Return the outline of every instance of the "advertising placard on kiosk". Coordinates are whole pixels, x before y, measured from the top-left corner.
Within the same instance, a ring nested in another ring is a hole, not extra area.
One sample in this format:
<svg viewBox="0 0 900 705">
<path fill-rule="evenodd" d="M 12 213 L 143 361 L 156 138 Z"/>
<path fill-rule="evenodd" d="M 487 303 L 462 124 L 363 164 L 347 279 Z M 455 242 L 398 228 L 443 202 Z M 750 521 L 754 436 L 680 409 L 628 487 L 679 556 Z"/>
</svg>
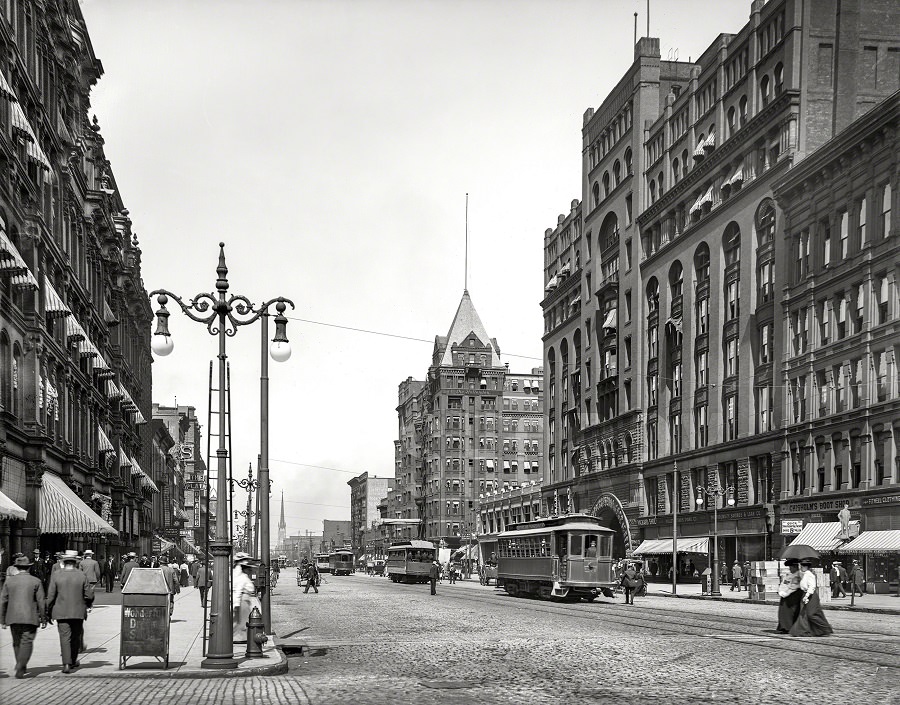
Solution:
<svg viewBox="0 0 900 705">
<path fill-rule="evenodd" d="M 124 670 L 128 658 L 136 656 L 151 656 L 163 661 L 164 669 L 168 669 L 170 616 L 169 609 L 169 590 L 161 568 L 134 568 L 130 574 L 127 582 L 122 590 L 122 607 L 119 670 Z"/>
</svg>

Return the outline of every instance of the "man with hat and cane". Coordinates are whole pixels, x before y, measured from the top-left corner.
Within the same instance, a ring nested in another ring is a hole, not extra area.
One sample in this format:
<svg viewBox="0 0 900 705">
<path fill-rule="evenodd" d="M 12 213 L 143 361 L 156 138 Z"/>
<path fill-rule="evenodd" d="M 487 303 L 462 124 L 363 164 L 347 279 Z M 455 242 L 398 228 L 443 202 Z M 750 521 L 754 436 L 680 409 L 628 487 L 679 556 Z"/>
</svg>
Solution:
<svg viewBox="0 0 900 705">
<path fill-rule="evenodd" d="M 65 550 L 59 557 L 61 568 L 52 574 L 47 599 L 48 610 L 50 618 L 56 621 L 59 634 L 63 667 L 62 672 L 68 674 L 80 665 L 77 659 L 79 653 L 83 648 L 83 626 L 93 602 L 94 595 L 86 576 L 76 565 L 82 560 L 75 550 Z"/>
<path fill-rule="evenodd" d="M 9 626 L 12 634 L 12 641 L 15 658 L 15 677 L 19 679 L 24 678 L 32 652 L 38 624 L 42 629 L 46 627 L 45 594 L 40 579 L 27 571 L 32 565 L 27 556 L 21 556 L 14 561 L 17 573 L 8 577 L 0 591 L 0 624 L 4 630 Z"/>
</svg>

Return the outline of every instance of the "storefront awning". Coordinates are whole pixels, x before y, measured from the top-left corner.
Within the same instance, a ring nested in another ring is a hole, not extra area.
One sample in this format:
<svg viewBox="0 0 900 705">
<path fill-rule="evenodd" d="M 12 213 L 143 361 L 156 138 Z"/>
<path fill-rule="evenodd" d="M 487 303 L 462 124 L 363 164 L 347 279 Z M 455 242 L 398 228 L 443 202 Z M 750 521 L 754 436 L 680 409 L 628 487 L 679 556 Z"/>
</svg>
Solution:
<svg viewBox="0 0 900 705">
<path fill-rule="evenodd" d="M 23 509 L 0 490 L 0 520 L 10 519 L 25 520 L 27 516 L 27 511 Z"/>
<path fill-rule="evenodd" d="M 820 552 L 830 552 L 841 546 L 844 540 L 840 538 L 842 530 L 841 522 L 808 523 L 800 532 L 791 542 L 792 545 L 807 545 Z M 859 521 L 854 520 L 850 522 L 850 536 L 858 534 Z"/>
<path fill-rule="evenodd" d="M 670 537 L 669 539 L 653 539 L 643 541 L 639 547 L 633 551 L 633 555 L 672 554 L 673 542 Z M 709 551 L 709 537 L 690 537 L 677 539 L 677 551 L 680 553 L 688 553 L 707 554 Z"/>
<path fill-rule="evenodd" d="M 878 530 L 876 531 L 863 531 L 859 536 L 837 550 L 838 553 L 857 554 L 867 553 L 874 554 L 885 554 L 900 553 L 900 530 Z"/>
<path fill-rule="evenodd" d="M 91 509 L 66 485 L 60 477 L 49 472 L 44 472 L 42 479 L 42 485 L 39 495 L 39 528 L 42 533 L 57 534 L 91 534 L 118 535 L 118 532 Z"/>
</svg>

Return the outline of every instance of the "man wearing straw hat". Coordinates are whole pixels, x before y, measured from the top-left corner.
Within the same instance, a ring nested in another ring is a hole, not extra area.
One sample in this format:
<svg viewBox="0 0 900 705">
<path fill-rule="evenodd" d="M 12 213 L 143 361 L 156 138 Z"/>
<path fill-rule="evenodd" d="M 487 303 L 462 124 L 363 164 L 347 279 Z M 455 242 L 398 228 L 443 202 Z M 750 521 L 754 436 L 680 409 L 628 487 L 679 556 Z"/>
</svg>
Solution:
<svg viewBox="0 0 900 705">
<path fill-rule="evenodd" d="M 67 550 L 59 555 L 60 569 L 52 573 L 47 599 L 48 610 L 51 619 L 56 620 L 60 641 L 63 673 L 68 674 L 80 665 L 77 659 L 83 643 L 83 624 L 87 617 L 88 609 L 92 606 L 94 596 L 85 574 L 76 567 L 81 559 L 75 550 Z"/>
<path fill-rule="evenodd" d="M 4 630 L 9 626 L 12 634 L 12 641 L 15 658 L 15 678 L 19 679 L 24 678 L 33 649 L 33 645 L 39 623 L 42 629 L 46 627 L 45 594 L 40 579 L 30 574 L 28 570 L 32 565 L 27 556 L 20 556 L 14 563 L 18 573 L 8 577 L 0 591 L 0 624 Z"/>
</svg>

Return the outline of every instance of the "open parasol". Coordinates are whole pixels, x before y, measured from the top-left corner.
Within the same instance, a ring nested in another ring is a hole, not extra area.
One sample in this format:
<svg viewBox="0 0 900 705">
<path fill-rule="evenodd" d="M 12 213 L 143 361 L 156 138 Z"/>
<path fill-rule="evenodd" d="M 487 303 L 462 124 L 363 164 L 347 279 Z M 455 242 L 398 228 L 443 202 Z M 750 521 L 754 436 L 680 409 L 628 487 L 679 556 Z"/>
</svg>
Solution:
<svg viewBox="0 0 900 705">
<path fill-rule="evenodd" d="M 819 552 L 810 546 L 801 544 L 799 545 L 791 544 L 783 549 L 780 557 L 782 561 L 791 560 L 795 560 L 799 561 L 806 560 L 811 560 L 818 561 L 820 557 Z"/>
</svg>

